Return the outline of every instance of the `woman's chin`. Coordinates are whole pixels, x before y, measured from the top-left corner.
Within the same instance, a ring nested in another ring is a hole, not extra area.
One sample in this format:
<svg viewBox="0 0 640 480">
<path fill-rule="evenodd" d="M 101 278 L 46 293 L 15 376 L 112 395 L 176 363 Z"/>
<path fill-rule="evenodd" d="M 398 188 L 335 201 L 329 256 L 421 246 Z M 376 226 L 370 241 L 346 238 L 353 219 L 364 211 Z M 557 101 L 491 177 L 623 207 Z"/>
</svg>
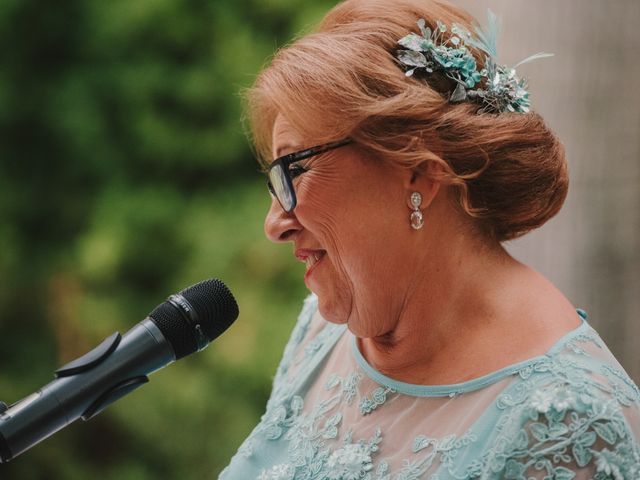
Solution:
<svg viewBox="0 0 640 480">
<path fill-rule="evenodd" d="M 322 317 L 328 322 L 336 324 L 346 324 L 349 318 L 350 308 L 345 307 L 344 303 L 340 301 L 336 301 L 335 296 L 328 295 L 321 292 L 315 292 L 318 297 L 318 309 Z"/>
</svg>

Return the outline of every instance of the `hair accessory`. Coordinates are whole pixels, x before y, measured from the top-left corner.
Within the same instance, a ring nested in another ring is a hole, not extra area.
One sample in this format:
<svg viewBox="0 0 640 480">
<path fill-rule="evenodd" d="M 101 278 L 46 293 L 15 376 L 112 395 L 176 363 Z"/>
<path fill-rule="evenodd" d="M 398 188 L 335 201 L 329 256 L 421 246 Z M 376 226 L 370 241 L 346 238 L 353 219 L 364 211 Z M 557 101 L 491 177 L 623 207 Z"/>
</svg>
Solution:
<svg viewBox="0 0 640 480">
<path fill-rule="evenodd" d="M 420 193 L 416 191 L 413 191 L 410 199 L 413 210 L 410 216 L 410 223 L 412 228 L 416 230 L 421 229 L 424 224 L 424 220 L 423 215 L 419 208 L 422 202 L 422 197 Z"/>
<path fill-rule="evenodd" d="M 423 18 L 417 22 L 421 35 L 410 33 L 397 42 L 407 50 L 399 50 L 396 57 L 403 67 L 408 69 L 405 76 L 412 76 L 416 71 L 430 74 L 441 73 L 457 83 L 448 100 L 453 103 L 471 101 L 483 104 L 481 111 L 497 113 L 504 112 L 528 113 L 530 107 L 529 94 L 525 80 L 517 77 L 515 69 L 520 65 L 536 59 L 554 55 L 541 52 L 528 57 L 513 67 L 509 67 L 497 63 L 497 39 L 499 27 L 497 16 L 489 9 L 487 29 L 483 29 L 479 26 L 475 26 L 475 37 L 463 27 L 455 23 L 451 25 L 450 34 L 446 25 L 439 21 L 435 30 L 430 30 Z M 477 48 L 486 54 L 484 68 L 478 70 L 475 59 L 468 47 Z"/>
</svg>

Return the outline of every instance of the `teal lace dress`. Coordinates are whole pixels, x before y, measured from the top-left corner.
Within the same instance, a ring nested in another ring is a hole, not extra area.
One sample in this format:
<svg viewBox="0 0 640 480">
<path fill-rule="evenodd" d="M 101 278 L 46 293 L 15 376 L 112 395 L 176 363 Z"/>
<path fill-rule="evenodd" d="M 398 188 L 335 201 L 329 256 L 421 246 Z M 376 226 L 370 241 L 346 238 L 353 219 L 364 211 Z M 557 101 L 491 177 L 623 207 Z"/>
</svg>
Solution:
<svg viewBox="0 0 640 480">
<path fill-rule="evenodd" d="M 309 296 L 280 363 L 265 414 L 219 478 L 226 480 L 382 480 L 553 479 L 640 480 L 640 392 L 580 312 L 583 324 L 559 340 L 547 354 L 502 369 L 489 375 L 455 385 L 423 386 L 398 382 L 379 373 L 361 355 L 354 337 L 344 326 L 325 323 L 317 314 L 317 297 Z"/>
</svg>

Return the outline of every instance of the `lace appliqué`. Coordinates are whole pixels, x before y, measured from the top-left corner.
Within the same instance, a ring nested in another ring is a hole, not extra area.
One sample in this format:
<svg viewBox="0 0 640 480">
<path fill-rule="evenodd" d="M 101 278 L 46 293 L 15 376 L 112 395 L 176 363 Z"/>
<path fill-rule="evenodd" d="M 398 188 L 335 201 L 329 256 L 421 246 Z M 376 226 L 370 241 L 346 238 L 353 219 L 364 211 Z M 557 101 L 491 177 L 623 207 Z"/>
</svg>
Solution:
<svg viewBox="0 0 640 480">
<path fill-rule="evenodd" d="M 585 395 L 578 395 L 559 384 L 550 389 L 536 390 L 529 404 L 513 411 L 529 414 L 529 420 L 519 432 L 506 435 L 499 439 L 497 445 L 507 447 L 501 450 L 499 446 L 493 451 L 487 466 L 491 472 L 504 472 L 504 479 L 523 480 L 539 477 L 570 480 L 574 478 L 578 470 L 586 468 L 598 480 L 612 479 L 619 480 L 640 478 L 640 451 L 631 434 L 615 400 L 601 401 Z M 499 441 L 503 438 L 509 442 Z"/>
<path fill-rule="evenodd" d="M 357 388 L 362 376 L 359 372 L 353 372 L 343 378 L 336 374 L 330 376 L 325 385 L 325 390 L 334 392 L 332 396 L 314 406 L 310 412 L 304 412 L 302 399 L 296 396 L 288 409 L 275 409 L 271 416 L 264 419 L 265 427 L 263 431 L 269 440 L 277 440 L 282 434 L 284 428 L 289 429 L 283 438 L 288 441 L 288 453 L 289 463 L 262 470 L 258 480 L 318 479 L 340 480 L 417 480 L 434 466 L 436 462 L 451 470 L 455 470 L 455 460 L 461 450 L 478 439 L 471 431 L 460 437 L 449 435 L 441 439 L 427 437 L 422 435 L 415 438 L 412 449 L 413 457 L 405 460 L 399 471 L 393 474 L 385 460 L 375 458 L 383 439 L 382 431 L 378 427 L 371 438 L 354 441 L 352 431 L 348 429 L 340 447 L 332 449 L 328 441 L 337 439 L 343 417 L 341 411 L 335 411 L 343 402 L 351 403 L 357 393 Z M 371 395 L 362 398 L 360 407 L 366 399 L 371 411 L 382 406 L 393 389 L 378 386 Z M 293 473 L 284 466 L 295 466 Z"/>
<path fill-rule="evenodd" d="M 288 464 L 279 464 L 274 466 L 269 469 L 264 469 L 257 478 L 257 480 L 293 480 L 295 473 L 295 468 Z"/>
<path fill-rule="evenodd" d="M 478 467 L 483 472 L 513 480 L 526 480 L 530 478 L 542 478 L 570 480 L 576 477 L 578 471 L 588 472 L 596 480 L 640 478 L 640 446 L 636 442 L 621 411 L 621 406 L 629 406 L 640 401 L 637 388 L 624 373 L 608 365 L 603 367 L 604 378 L 592 375 L 588 368 L 561 356 L 546 358 L 529 367 L 526 372 L 520 372 L 522 378 L 529 381 L 519 383 L 510 391 L 499 396 L 496 406 L 505 411 L 497 425 L 498 436 Z M 575 354 L 582 355 L 586 353 L 574 338 L 566 347 Z M 593 336 L 582 336 L 581 342 L 591 342 L 599 345 Z M 530 377 L 534 372 L 549 374 L 536 381 Z"/>
<path fill-rule="evenodd" d="M 364 396 L 359 405 L 361 415 L 367 415 L 386 402 L 388 394 L 397 392 L 393 388 L 387 387 L 377 387 L 373 392 L 370 399 L 368 396 Z"/>
<path fill-rule="evenodd" d="M 477 441 L 477 436 L 471 432 L 467 432 L 463 436 L 449 435 L 441 439 L 436 438 L 432 438 L 422 435 L 415 438 L 412 445 L 412 451 L 415 455 L 422 451 L 422 457 L 415 460 L 411 460 L 405 459 L 403 466 L 396 478 L 399 480 L 416 480 L 420 478 L 427 472 L 433 468 L 435 462 L 439 461 L 442 466 L 451 472 L 455 471 L 456 467 L 456 459 L 462 449 Z M 433 475 L 429 478 L 437 479 L 437 475 Z"/>
<path fill-rule="evenodd" d="M 336 390 L 333 396 L 316 404 L 310 412 L 303 412 L 303 399 L 294 396 L 288 409 L 282 410 L 263 422 L 269 425 L 262 430 L 269 440 L 277 440 L 282 434 L 284 426 L 288 428 L 284 438 L 288 443 L 288 463 L 276 465 L 270 469 L 263 469 L 257 480 L 290 480 L 296 478 L 314 480 L 326 479 L 333 480 L 383 480 L 385 477 L 372 477 L 370 472 L 373 468 L 373 457 L 382 441 L 381 430 L 377 429 L 372 437 L 354 442 L 350 429 L 345 435 L 341 447 L 331 450 L 327 441 L 337 439 L 343 413 L 335 410 L 342 400 L 352 397 L 360 376 L 351 374 L 343 381 L 337 374 L 330 378 L 326 386 L 326 390 Z M 275 433 L 269 437 L 269 432 Z"/>
<path fill-rule="evenodd" d="M 380 428 L 376 430 L 372 438 L 365 442 L 352 443 L 350 431 L 346 436 L 344 446 L 334 451 L 328 458 L 326 464 L 326 478 L 330 480 L 359 480 L 365 478 L 371 478 L 370 472 L 373 468 L 373 454 L 378 451 L 378 446 L 382 439 Z"/>
<path fill-rule="evenodd" d="M 600 349 L 604 349 L 604 344 L 597 336 L 588 334 L 582 334 L 574 337 L 566 343 L 565 348 L 569 349 L 575 353 L 579 355 L 588 355 L 587 353 L 581 345 L 591 343 Z"/>
</svg>

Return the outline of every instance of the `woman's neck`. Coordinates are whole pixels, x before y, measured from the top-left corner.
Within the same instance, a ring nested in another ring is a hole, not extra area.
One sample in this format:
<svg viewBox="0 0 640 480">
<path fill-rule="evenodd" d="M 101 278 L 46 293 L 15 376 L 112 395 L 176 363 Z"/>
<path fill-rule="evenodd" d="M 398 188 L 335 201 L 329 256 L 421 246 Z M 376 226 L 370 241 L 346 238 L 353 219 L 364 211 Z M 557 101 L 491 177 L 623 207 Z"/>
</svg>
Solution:
<svg viewBox="0 0 640 480">
<path fill-rule="evenodd" d="M 553 285 L 536 272 L 512 258 L 501 246 L 491 249 L 470 249 L 463 238 L 443 245 L 447 252 L 421 268 L 420 278 L 416 278 L 398 316 L 395 328 L 383 336 L 359 339 L 360 348 L 367 361 L 384 374 L 401 381 L 418 384 L 445 384 L 458 383 L 487 374 L 506 366 L 544 353 L 565 333 L 579 325 L 579 320 L 572 306 Z"/>
</svg>

